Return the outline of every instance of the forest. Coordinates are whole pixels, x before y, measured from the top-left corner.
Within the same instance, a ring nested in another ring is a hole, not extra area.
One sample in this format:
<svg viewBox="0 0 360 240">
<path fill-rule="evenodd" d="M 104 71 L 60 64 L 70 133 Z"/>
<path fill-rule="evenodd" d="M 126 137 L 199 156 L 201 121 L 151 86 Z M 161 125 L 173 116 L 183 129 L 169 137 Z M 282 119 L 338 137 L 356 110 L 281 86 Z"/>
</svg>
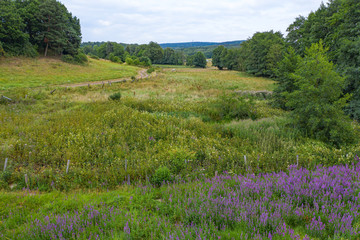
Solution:
<svg viewBox="0 0 360 240">
<path fill-rule="evenodd" d="M 40 54 L 45 56 L 52 55 L 66 55 L 77 56 L 81 40 L 81 35 L 80 20 L 71 14 L 63 4 L 55 0 L 32 0 L 24 1 L 2 0 L 0 3 L 0 55 L 16 56 L 21 55 L 30 57 L 34 57 Z"/>
<path fill-rule="evenodd" d="M 284 109 L 292 108 L 286 105 L 284 101 L 286 94 L 294 92 L 301 87 L 293 83 L 300 77 L 305 77 L 305 73 L 301 73 L 302 64 L 310 63 L 310 58 L 315 58 L 320 57 L 324 60 L 333 64 L 333 66 L 328 66 L 343 78 L 341 85 L 341 97 L 347 98 L 347 105 L 343 107 L 347 113 L 352 119 L 360 120 L 360 60 L 359 56 L 360 50 L 360 16 L 359 12 L 360 6 L 360 2 L 356 0 L 333 0 L 326 4 L 321 4 L 318 10 L 310 13 L 307 17 L 301 16 L 297 17 L 293 23 L 288 27 L 286 36 L 279 32 L 270 31 L 264 32 L 258 32 L 246 41 L 242 43 L 240 48 L 236 49 L 227 49 L 222 46 L 217 47 L 213 53 L 213 65 L 221 69 L 226 68 L 232 70 L 245 71 L 256 76 L 270 77 L 277 80 L 279 84 L 275 91 L 275 96 L 277 96 L 276 105 Z M 319 84 L 328 84 L 318 79 Z M 313 69 L 314 72 L 321 69 Z M 321 45 L 316 47 L 317 44 Z"/>
</svg>

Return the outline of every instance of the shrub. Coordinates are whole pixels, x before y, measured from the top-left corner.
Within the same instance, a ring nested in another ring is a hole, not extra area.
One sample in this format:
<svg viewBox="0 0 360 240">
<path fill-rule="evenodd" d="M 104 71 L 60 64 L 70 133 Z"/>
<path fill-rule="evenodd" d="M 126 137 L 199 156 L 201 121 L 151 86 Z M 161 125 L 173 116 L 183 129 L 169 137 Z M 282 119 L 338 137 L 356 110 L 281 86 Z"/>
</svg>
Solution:
<svg viewBox="0 0 360 240">
<path fill-rule="evenodd" d="M 62 55 L 61 61 L 62 59 L 63 62 L 70 63 L 72 63 L 70 64 L 74 63 L 74 58 L 70 55 Z"/>
<path fill-rule="evenodd" d="M 212 120 L 223 120 L 240 119 L 244 119 L 248 118 L 255 119 L 257 118 L 257 114 L 255 108 L 254 110 L 254 105 L 253 98 L 246 99 L 243 97 L 236 94 L 226 95 L 220 96 L 218 101 L 210 105 L 212 109 L 210 113 Z"/>
<path fill-rule="evenodd" d="M 159 187 L 164 182 L 170 182 L 172 180 L 171 173 L 169 169 L 170 168 L 165 167 L 161 167 L 157 169 L 151 179 L 151 183 Z"/>
<path fill-rule="evenodd" d="M 87 57 L 84 53 L 81 52 L 79 53 L 78 54 L 74 56 L 74 59 L 75 63 L 83 64 L 87 62 L 88 62 L 88 58 Z"/>
<path fill-rule="evenodd" d="M 93 59 L 99 60 L 100 58 L 97 56 L 93 54 L 89 54 L 89 57 Z"/>
<path fill-rule="evenodd" d="M 127 57 L 125 61 L 126 63 L 126 64 L 130 65 L 134 65 L 134 60 L 132 58 L 128 57 Z"/>
<path fill-rule="evenodd" d="M 188 150 L 180 148 L 174 148 L 176 149 L 172 149 L 168 152 L 169 154 L 169 161 L 171 172 L 174 174 L 179 174 L 186 166 L 186 162 L 193 161 L 195 158 L 195 152 L 192 152 Z"/>
<path fill-rule="evenodd" d="M 139 60 L 141 65 L 144 66 L 151 66 L 151 60 L 147 57 L 143 56 L 142 58 L 141 56 Z"/>
<path fill-rule="evenodd" d="M 74 64 L 83 64 L 87 62 L 88 62 L 88 60 L 87 56 L 83 53 L 79 52 L 81 53 L 79 53 L 73 56 L 71 55 L 66 54 L 62 56 L 61 60 L 67 63 Z"/>
<path fill-rule="evenodd" d="M 152 67 L 148 69 L 147 72 L 149 74 L 150 74 L 156 70 L 154 69 L 156 68 Z"/>
<path fill-rule="evenodd" d="M 117 92 L 109 96 L 109 99 L 114 101 L 122 99 L 121 98 L 121 93 L 119 92 Z"/>
<path fill-rule="evenodd" d="M 122 63 L 121 59 L 117 56 L 116 56 L 112 53 L 110 53 L 109 58 L 110 61 L 113 62 L 118 63 Z"/>
</svg>

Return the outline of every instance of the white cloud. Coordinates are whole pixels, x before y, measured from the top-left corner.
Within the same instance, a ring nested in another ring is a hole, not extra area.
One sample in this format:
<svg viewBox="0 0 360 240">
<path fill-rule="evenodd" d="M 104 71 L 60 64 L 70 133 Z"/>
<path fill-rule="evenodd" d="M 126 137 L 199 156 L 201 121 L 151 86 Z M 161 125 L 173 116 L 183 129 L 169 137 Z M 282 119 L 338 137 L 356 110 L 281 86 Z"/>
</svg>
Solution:
<svg viewBox="0 0 360 240">
<path fill-rule="evenodd" d="M 165 1 L 151 0 L 134 0 L 130 1 L 120 0 L 60 0 L 74 15 L 80 18 L 83 36 L 83 41 L 113 41 L 131 43 L 146 43 L 150 41 L 163 42 L 198 41 L 221 41 L 246 39 L 258 31 L 267 31 L 272 29 L 284 33 L 286 29 L 298 15 L 308 15 L 311 11 L 315 11 L 320 5 L 323 0 L 224 0 L 220 1 L 216 0 L 169 0 Z"/>
</svg>

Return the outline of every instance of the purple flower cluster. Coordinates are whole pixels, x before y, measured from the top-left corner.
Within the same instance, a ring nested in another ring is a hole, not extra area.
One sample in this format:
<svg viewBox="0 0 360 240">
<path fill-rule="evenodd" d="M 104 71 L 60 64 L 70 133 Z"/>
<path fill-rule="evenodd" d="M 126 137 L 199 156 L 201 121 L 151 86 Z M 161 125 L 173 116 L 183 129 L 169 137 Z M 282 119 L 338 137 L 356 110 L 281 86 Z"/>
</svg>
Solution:
<svg viewBox="0 0 360 240">
<path fill-rule="evenodd" d="M 305 239 L 309 237 L 328 238 L 336 237 L 349 239 L 360 236 L 360 231 L 358 226 L 360 211 L 360 164 L 349 166 L 318 167 L 313 172 L 303 168 L 290 167 L 288 172 L 283 172 L 258 175 L 249 174 L 245 176 L 241 175 L 232 176 L 228 175 L 220 176 L 193 183 L 191 189 L 187 188 L 185 192 L 181 184 L 168 187 L 164 204 L 175 214 L 182 215 L 183 223 L 199 225 L 206 223 L 213 223 L 219 230 L 230 231 L 240 229 L 248 234 L 248 239 L 271 239 L 275 236 L 289 236 L 289 239 Z M 296 234 L 293 228 L 301 226 L 308 236 Z"/>
<path fill-rule="evenodd" d="M 256 175 L 252 174 L 244 175 L 224 175 L 192 181 L 181 181 L 163 186 L 161 190 L 148 186 L 138 186 L 138 196 L 149 200 L 143 202 L 135 196 L 130 200 L 126 209 L 111 205 L 86 206 L 80 211 L 73 211 L 65 214 L 44 216 L 40 219 L 33 220 L 28 226 L 26 233 L 17 239 L 102 239 L 106 238 L 129 239 L 302 239 L 358 239 L 360 235 L 360 164 L 348 166 L 318 167 L 312 171 L 294 166 L 290 167 L 287 172 L 271 173 Z M 161 199 L 153 199 L 158 196 L 161 191 Z"/>
</svg>

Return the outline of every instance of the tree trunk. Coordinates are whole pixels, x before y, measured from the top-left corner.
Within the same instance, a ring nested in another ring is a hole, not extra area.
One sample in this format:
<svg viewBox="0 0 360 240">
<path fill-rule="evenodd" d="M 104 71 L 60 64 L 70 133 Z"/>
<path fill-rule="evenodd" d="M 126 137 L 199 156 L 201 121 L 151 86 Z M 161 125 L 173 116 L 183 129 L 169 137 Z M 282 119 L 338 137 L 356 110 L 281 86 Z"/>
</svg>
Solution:
<svg viewBox="0 0 360 240">
<path fill-rule="evenodd" d="M 46 58 L 47 54 L 48 48 L 48 43 L 46 43 L 45 54 L 44 54 Z"/>
</svg>

